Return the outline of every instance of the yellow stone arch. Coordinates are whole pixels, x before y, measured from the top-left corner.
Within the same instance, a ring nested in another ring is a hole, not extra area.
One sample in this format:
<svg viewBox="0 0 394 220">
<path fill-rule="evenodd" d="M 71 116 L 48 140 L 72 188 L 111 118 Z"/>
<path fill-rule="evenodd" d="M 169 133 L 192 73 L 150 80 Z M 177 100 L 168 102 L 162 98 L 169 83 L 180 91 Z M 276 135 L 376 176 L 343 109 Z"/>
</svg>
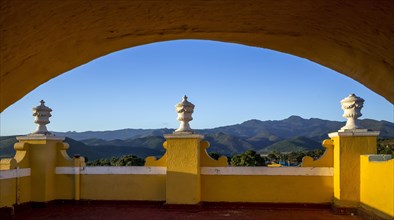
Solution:
<svg viewBox="0 0 394 220">
<path fill-rule="evenodd" d="M 267 48 L 291 54 L 308 59 L 335 70 L 358 81 L 393 103 L 394 99 L 394 15 L 394 2 L 389 0 L 360 1 L 322 0 L 274 1 L 268 0 L 252 1 L 193 1 L 175 0 L 169 1 L 77 0 L 64 1 L 60 0 L 0 0 L 0 77 L 0 112 L 41 84 L 67 71 L 94 59 L 122 49 L 153 42 L 180 39 L 206 39 L 237 43 Z"/>
</svg>

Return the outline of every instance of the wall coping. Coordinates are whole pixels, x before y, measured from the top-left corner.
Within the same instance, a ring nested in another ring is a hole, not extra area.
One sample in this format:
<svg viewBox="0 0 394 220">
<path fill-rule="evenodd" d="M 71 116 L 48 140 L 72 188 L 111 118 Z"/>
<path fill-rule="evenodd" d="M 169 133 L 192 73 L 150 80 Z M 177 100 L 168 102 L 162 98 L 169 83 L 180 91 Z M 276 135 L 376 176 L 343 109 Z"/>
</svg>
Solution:
<svg viewBox="0 0 394 220">
<path fill-rule="evenodd" d="M 334 172 L 334 167 L 201 167 L 201 175 L 246 175 L 281 176 L 333 176 Z"/>
<path fill-rule="evenodd" d="M 381 131 L 369 131 L 366 129 L 355 129 L 349 130 L 351 129 L 346 129 L 346 130 L 335 132 L 330 133 L 327 135 L 331 138 L 335 137 L 348 136 L 356 136 L 354 137 L 361 136 L 373 136 L 371 137 L 379 136 L 380 132 Z"/>
<path fill-rule="evenodd" d="M 65 137 L 53 136 L 46 135 L 42 135 L 38 134 L 39 135 L 35 135 L 19 136 L 15 138 L 19 141 L 34 140 L 49 140 L 64 141 L 65 139 Z"/>
<path fill-rule="evenodd" d="M 165 139 L 204 139 L 204 135 L 200 134 L 183 133 L 175 133 L 173 134 L 164 134 Z"/>
<path fill-rule="evenodd" d="M 263 175 L 268 176 L 333 176 L 334 171 L 333 167 L 263 167 L 201 167 L 201 175 L 254 175 L 259 176 Z M 56 167 L 56 174 L 71 174 L 94 175 L 106 174 L 109 175 L 125 174 L 144 175 L 166 175 L 167 167 L 156 167 L 134 166 L 126 166 L 122 167 L 110 166 L 98 167 Z"/>
<path fill-rule="evenodd" d="M 152 175 L 165 175 L 166 173 L 166 167 L 160 167 L 140 166 L 99 166 L 95 167 L 56 167 L 56 171 L 55 169 L 56 174 L 73 174 L 92 175 L 101 174 L 114 175 L 119 174 Z"/>
<path fill-rule="evenodd" d="M 369 155 L 361 155 L 364 156 L 368 157 L 368 161 L 371 162 L 384 162 L 392 159 L 392 155 L 388 154 L 373 154 Z"/>
<path fill-rule="evenodd" d="M 16 168 L 18 169 L 6 170 L 0 170 L 0 180 L 7 179 L 17 178 L 22 177 L 26 177 L 31 175 L 31 168 L 22 168 L 24 169 Z"/>
</svg>

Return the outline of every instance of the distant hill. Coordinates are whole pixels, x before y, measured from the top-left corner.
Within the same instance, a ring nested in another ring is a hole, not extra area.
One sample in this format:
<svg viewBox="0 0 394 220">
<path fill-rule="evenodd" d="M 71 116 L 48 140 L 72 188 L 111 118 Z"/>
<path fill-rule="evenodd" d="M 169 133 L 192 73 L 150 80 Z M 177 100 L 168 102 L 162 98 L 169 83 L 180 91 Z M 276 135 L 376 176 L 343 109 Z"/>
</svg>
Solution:
<svg viewBox="0 0 394 220">
<path fill-rule="evenodd" d="M 274 151 L 287 152 L 305 150 L 311 150 L 322 148 L 321 144 L 322 140 L 328 138 L 328 133 L 338 131 L 346 122 L 331 121 L 314 118 L 310 119 L 304 119 L 298 116 L 292 116 L 284 120 L 266 121 L 252 120 L 246 121 L 240 124 L 209 129 L 196 130 L 196 133 L 205 134 L 205 140 L 210 142 L 209 152 L 215 152 L 226 155 L 230 155 L 238 153 L 242 153 L 249 149 L 261 152 L 267 152 Z M 52 132 L 58 136 L 63 136 L 67 137 L 66 141 L 70 144 L 69 155 L 78 154 L 86 156 L 91 160 L 99 158 L 105 158 L 127 154 L 133 154 L 143 158 L 147 156 L 158 156 L 164 153 L 164 149 L 161 144 L 165 141 L 163 134 L 171 134 L 175 129 L 161 128 L 163 129 L 126 129 L 110 131 L 63 132 Z M 359 120 L 360 126 L 373 130 L 380 131 L 380 138 L 394 138 L 394 123 L 383 121 L 378 121 L 369 119 Z M 14 154 L 13 145 L 16 141 L 15 136 L 9 137 L 0 137 L 0 157 L 11 156 Z"/>
<path fill-rule="evenodd" d="M 15 155 L 15 151 L 13 147 L 14 145 L 17 141 L 15 137 L 17 136 L 1 136 L 0 139 L 0 158 L 8 157 L 12 157 Z"/>
<path fill-rule="evenodd" d="M 324 149 L 320 143 L 311 139 L 304 137 L 295 137 L 277 142 L 259 151 L 262 152 L 271 152 L 275 151 L 282 152 L 305 151 L 309 151 L 317 149 Z"/>
<path fill-rule="evenodd" d="M 222 133 L 237 137 L 249 139 L 249 141 L 266 145 L 274 142 L 292 137 L 302 136 L 310 138 L 316 141 L 320 141 L 328 137 L 327 134 L 338 130 L 345 125 L 345 122 L 331 121 L 314 118 L 308 119 L 304 119 L 298 116 L 290 116 L 289 118 L 282 120 L 273 120 L 263 121 L 252 119 L 239 124 L 208 129 L 204 129 L 196 130 L 197 133 L 206 134 L 213 134 Z M 108 141 L 117 140 L 115 139 L 123 140 L 139 138 L 151 136 L 161 136 L 165 134 L 173 133 L 174 129 L 163 128 L 159 129 L 125 129 L 110 131 L 97 131 L 75 132 L 52 132 L 58 136 L 62 136 L 69 137 L 78 141 L 90 139 L 100 139 Z M 394 137 L 394 123 L 383 121 L 378 121 L 370 119 L 365 119 L 361 120 L 358 120 L 360 125 L 361 126 L 371 130 L 381 131 L 380 137 L 385 138 L 389 138 Z"/>
<path fill-rule="evenodd" d="M 163 136 L 150 136 L 146 137 L 138 138 L 133 138 L 125 140 L 121 140 L 119 139 L 108 141 L 100 139 L 91 139 L 81 140 L 81 142 L 87 145 L 92 146 L 116 146 L 137 147 L 145 147 L 149 149 L 153 149 L 161 151 L 165 152 L 164 151 L 164 147 L 163 149 L 162 145 L 165 140 Z"/>
<path fill-rule="evenodd" d="M 242 153 L 249 149 L 251 149 L 256 150 L 254 146 L 250 143 L 243 139 L 238 137 L 219 132 L 220 133 L 213 134 L 209 134 L 205 135 L 205 140 L 207 140 L 210 144 L 210 148 L 208 148 L 209 153 L 210 152 L 216 152 L 220 154 L 227 155 L 231 155 L 235 153 Z"/>
<path fill-rule="evenodd" d="M 145 137 L 150 136 L 161 136 L 164 134 L 172 133 L 173 129 L 162 128 L 164 129 L 125 129 L 109 131 L 93 131 L 77 132 L 73 131 L 65 132 L 55 132 L 57 131 L 51 132 L 58 136 L 68 137 L 75 140 L 98 139 L 109 141 L 118 139 L 122 140 Z"/>
<path fill-rule="evenodd" d="M 207 134 L 220 132 L 231 135 L 251 139 L 255 138 L 261 140 L 276 141 L 279 139 L 286 139 L 292 137 L 302 136 L 307 137 L 319 142 L 324 139 L 328 138 L 327 134 L 338 130 L 345 125 L 345 122 L 331 121 L 314 118 L 308 119 L 304 119 L 298 116 L 290 116 L 289 118 L 282 120 L 268 121 L 252 120 L 246 121 L 240 124 L 210 129 L 200 130 L 202 134 Z M 359 120 L 359 125 L 368 129 L 373 130 L 380 131 L 380 137 L 385 138 L 394 137 L 394 124 L 386 121 L 379 121 L 368 119 Z"/>
<path fill-rule="evenodd" d="M 164 149 L 160 150 L 152 149 L 146 147 L 140 146 L 121 146 L 105 145 L 93 146 L 87 145 L 81 142 L 68 138 L 64 139 L 70 146 L 67 152 L 70 157 L 76 154 L 84 156 L 88 158 L 88 160 L 93 160 L 103 158 L 118 157 L 122 155 L 132 154 L 142 158 L 149 156 L 153 156 L 160 157 L 164 154 Z M 15 151 L 13 147 L 17 141 L 15 136 L 9 136 L 7 137 L 3 137 L 0 140 L 0 158 L 8 157 L 12 157 L 15 155 Z"/>
</svg>

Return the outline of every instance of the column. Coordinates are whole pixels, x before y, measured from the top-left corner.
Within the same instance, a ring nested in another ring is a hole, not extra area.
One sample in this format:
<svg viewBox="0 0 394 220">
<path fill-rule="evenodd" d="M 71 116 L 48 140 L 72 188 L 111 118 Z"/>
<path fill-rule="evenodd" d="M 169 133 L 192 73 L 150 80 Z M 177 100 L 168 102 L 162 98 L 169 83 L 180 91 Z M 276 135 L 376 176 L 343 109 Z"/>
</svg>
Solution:
<svg viewBox="0 0 394 220">
<path fill-rule="evenodd" d="M 380 133 L 377 131 L 369 131 L 360 127 L 357 123 L 357 118 L 361 116 L 361 109 L 365 100 L 352 94 L 341 101 L 342 108 L 344 111 L 343 117 L 347 118 L 347 124 L 337 132 L 330 133 L 329 136 L 334 142 L 334 207 L 354 208 L 359 205 L 360 197 L 360 156 L 366 154 L 376 154 L 377 148 L 377 137 Z"/>
<path fill-rule="evenodd" d="M 187 96 L 184 96 L 182 101 L 175 106 L 178 117 L 177 119 L 180 121 L 180 127 L 172 134 L 163 135 L 166 139 L 167 170 L 166 193 L 166 204 L 198 204 L 201 200 L 200 160 L 201 142 L 204 136 L 199 134 L 194 134 L 193 130 L 190 128 L 189 121 L 193 120 L 192 115 L 195 106 L 187 100 Z"/>
</svg>

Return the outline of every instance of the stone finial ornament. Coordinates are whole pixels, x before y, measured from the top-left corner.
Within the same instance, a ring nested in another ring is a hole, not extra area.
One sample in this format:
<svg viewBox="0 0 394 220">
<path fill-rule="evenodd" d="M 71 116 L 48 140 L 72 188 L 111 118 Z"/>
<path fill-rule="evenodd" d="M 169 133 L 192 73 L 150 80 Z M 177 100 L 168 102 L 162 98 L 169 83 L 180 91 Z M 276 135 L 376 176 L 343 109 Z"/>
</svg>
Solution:
<svg viewBox="0 0 394 220">
<path fill-rule="evenodd" d="M 40 102 L 41 103 L 40 105 L 33 108 L 33 116 L 35 117 L 34 122 L 35 123 L 37 124 L 37 128 L 36 129 L 32 134 L 33 135 L 51 135 L 51 134 L 47 129 L 46 124 L 50 123 L 49 118 L 49 117 L 53 116 L 49 113 L 53 110 L 46 106 L 45 107 L 45 103 L 42 99 Z"/>
<path fill-rule="evenodd" d="M 187 99 L 189 98 L 185 95 L 184 97 L 183 95 L 183 100 L 174 107 L 176 107 L 176 111 L 178 115 L 177 120 L 180 121 L 180 126 L 179 128 L 175 130 L 174 134 L 193 134 L 193 130 L 190 128 L 189 121 L 193 120 L 192 115 L 192 114 L 194 111 L 194 104 L 190 103 Z"/>
<path fill-rule="evenodd" d="M 362 128 L 357 125 L 357 118 L 361 117 L 362 116 L 361 112 L 362 106 L 363 108 L 364 99 L 358 97 L 354 94 L 350 94 L 349 96 L 341 100 L 341 104 L 342 108 L 344 111 L 343 117 L 348 119 L 345 126 L 341 128 L 342 131 L 347 130 L 361 129 Z"/>
</svg>

